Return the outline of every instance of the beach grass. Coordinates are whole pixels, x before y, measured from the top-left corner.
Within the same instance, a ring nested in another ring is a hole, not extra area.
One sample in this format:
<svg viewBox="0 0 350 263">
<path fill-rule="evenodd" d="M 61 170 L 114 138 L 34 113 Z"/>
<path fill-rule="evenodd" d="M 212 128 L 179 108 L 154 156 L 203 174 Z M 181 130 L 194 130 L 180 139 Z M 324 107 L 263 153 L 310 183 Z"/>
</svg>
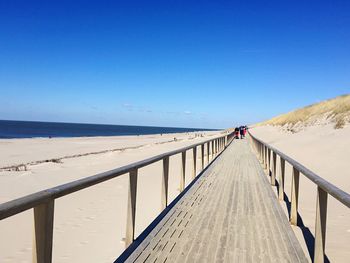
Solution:
<svg viewBox="0 0 350 263">
<path fill-rule="evenodd" d="M 288 113 L 277 116 L 271 119 L 257 124 L 258 126 L 263 125 L 283 126 L 286 125 L 294 126 L 298 124 L 306 124 L 312 120 L 320 119 L 324 117 L 334 123 L 334 128 L 338 129 L 343 128 L 350 118 L 350 94 L 346 94 L 332 99 L 327 100 L 304 107 Z"/>
</svg>

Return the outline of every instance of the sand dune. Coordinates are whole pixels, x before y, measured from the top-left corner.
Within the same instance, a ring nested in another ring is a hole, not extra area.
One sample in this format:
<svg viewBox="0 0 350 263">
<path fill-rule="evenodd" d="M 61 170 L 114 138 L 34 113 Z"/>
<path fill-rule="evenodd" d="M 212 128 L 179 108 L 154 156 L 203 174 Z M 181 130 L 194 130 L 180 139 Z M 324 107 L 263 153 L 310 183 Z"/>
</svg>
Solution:
<svg viewBox="0 0 350 263">
<path fill-rule="evenodd" d="M 340 129 L 344 127 L 347 123 L 350 123 L 350 94 L 347 94 L 313 104 L 275 117 L 271 119 L 257 124 L 257 126 L 268 125 L 281 126 L 285 126 L 284 128 L 294 131 L 302 130 L 306 126 L 313 126 L 318 123 L 329 124 L 333 124 L 335 129 Z"/>
</svg>

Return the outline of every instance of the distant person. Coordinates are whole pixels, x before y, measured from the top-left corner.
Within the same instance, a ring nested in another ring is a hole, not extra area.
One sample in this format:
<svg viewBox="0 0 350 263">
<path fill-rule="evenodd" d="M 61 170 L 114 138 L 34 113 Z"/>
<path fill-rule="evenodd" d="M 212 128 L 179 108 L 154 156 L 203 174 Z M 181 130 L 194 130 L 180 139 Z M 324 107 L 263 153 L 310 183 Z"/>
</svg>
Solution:
<svg viewBox="0 0 350 263">
<path fill-rule="evenodd" d="M 233 134 L 235 134 L 234 139 L 239 139 L 239 129 L 237 126 L 235 129 L 235 133 Z"/>
<path fill-rule="evenodd" d="M 241 125 L 239 129 L 240 133 L 240 139 L 243 139 L 244 137 L 244 127 L 242 126 Z"/>
</svg>

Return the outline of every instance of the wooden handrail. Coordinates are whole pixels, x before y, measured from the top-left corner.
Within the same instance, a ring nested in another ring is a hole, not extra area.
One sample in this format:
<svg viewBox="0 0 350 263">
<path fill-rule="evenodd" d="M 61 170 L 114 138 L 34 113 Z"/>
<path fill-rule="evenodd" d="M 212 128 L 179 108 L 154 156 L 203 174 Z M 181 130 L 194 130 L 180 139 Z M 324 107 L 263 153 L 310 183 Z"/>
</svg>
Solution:
<svg viewBox="0 0 350 263">
<path fill-rule="evenodd" d="M 132 163 L 106 172 L 101 173 L 51 188 L 0 204 L 0 220 L 7 218 L 27 210 L 34 208 L 34 221 L 35 225 L 33 251 L 33 262 L 48 263 L 52 261 L 52 238 L 54 210 L 54 203 L 55 199 L 59 198 L 125 174 L 129 174 L 129 186 L 126 234 L 126 246 L 130 245 L 134 240 L 135 228 L 137 182 L 138 169 L 159 161 L 163 161 L 163 171 L 161 201 L 161 210 L 165 209 L 168 204 L 168 185 L 169 163 L 169 157 L 181 153 L 182 157 L 181 168 L 182 172 L 180 182 L 182 191 L 185 183 L 185 174 L 186 150 L 193 150 L 195 160 L 193 161 L 194 167 L 192 177 L 192 181 L 196 176 L 196 162 L 197 156 L 196 152 L 199 145 L 202 150 L 201 155 L 202 171 L 204 168 L 204 145 L 207 144 L 207 152 L 209 155 L 209 144 L 218 146 L 214 149 L 212 146 L 212 162 L 217 154 L 225 149 L 225 147 L 233 140 L 233 133 L 229 133 L 218 137 L 168 152 L 137 162 Z M 207 165 L 209 165 L 209 158 L 207 157 Z M 221 143 L 219 148 L 219 142 L 225 142 L 225 144 Z"/>
<path fill-rule="evenodd" d="M 317 188 L 316 210 L 315 229 L 315 241 L 313 262 L 320 263 L 324 263 L 325 253 L 326 227 L 327 209 L 327 198 L 329 194 L 350 209 L 350 195 L 316 174 L 301 164 L 280 151 L 272 146 L 255 137 L 248 131 L 252 144 L 256 151 L 259 159 L 262 163 L 263 166 L 267 171 L 269 175 L 271 166 L 270 161 L 272 151 L 273 159 L 271 181 L 271 185 L 275 185 L 276 165 L 276 157 L 279 156 L 280 160 L 279 191 L 279 200 L 283 202 L 284 188 L 285 166 L 285 162 L 288 162 L 293 168 L 292 178 L 291 199 L 290 223 L 297 226 L 299 187 L 299 181 L 300 173 L 302 174 L 316 184 Z"/>
<path fill-rule="evenodd" d="M 111 179 L 127 173 L 133 170 L 138 169 L 159 161 L 166 157 L 168 157 L 191 149 L 211 141 L 221 138 L 220 136 L 216 138 L 168 152 L 133 163 L 109 171 L 93 175 L 88 177 L 64 184 L 38 192 L 1 204 L 0 205 L 0 220 L 1 220 L 24 211 L 32 208 L 40 203 L 55 199 L 89 187 Z"/>
<path fill-rule="evenodd" d="M 285 161 L 289 163 L 300 172 L 325 191 L 339 201 L 349 208 L 350 208 L 350 194 L 342 190 L 321 177 L 316 174 L 301 164 L 272 146 L 267 144 L 261 140 L 259 139 L 258 139 L 249 132 L 249 135 L 255 140 L 261 143 L 269 149 L 285 160 Z"/>
</svg>

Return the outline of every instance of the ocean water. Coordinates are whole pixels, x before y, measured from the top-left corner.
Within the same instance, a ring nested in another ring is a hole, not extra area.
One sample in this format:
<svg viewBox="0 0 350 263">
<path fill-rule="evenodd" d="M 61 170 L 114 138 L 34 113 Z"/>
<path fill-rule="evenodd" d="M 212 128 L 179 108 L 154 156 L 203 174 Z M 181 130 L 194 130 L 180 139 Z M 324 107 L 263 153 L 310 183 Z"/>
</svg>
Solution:
<svg viewBox="0 0 350 263">
<path fill-rule="evenodd" d="M 90 124 L 66 123 L 44 122 L 22 121 L 16 121 L 0 120 L 0 138 L 24 138 L 47 137 L 74 137 L 97 136 L 107 136 L 130 135 L 143 135 L 152 134 L 171 133 L 188 132 L 209 130 L 207 129 L 183 128 L 160 127 L 142 126 L 112 125 Z"/>
</svg>

